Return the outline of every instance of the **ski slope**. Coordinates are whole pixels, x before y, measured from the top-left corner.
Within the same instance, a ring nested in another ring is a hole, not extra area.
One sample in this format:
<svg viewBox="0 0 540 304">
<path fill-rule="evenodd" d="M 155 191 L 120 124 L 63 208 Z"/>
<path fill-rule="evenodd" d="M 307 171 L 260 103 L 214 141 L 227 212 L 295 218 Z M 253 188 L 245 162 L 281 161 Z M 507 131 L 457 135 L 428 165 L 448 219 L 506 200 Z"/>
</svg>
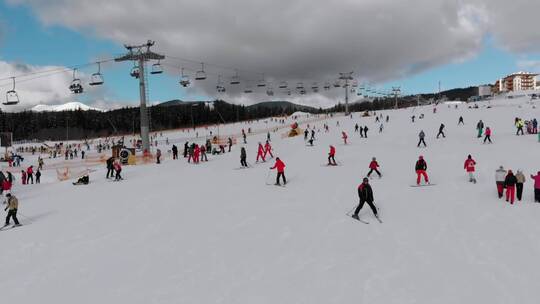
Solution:
<svg viewBox="0 0 540 304">
<path fill-rule="evenodd" d="M 540 170 L 539 145 L 536 135 L 515 136 L 514 117 L 539 118 L 540 110 L 522 99 L 496 100 L 477 109 L 440 105 L 434 115 L 431 106 L 378 112 L 391 117 L 380 134 L 374 118 L 354 113 L 353 118 L 338 116 L 315 123 L 319 131 L 313 148 L 306 146 L 302 136 L 282 139 L 285 128 L 271 134 L 275 152 L 287 165 L 285 173 L 289 181 L 286 187 L 267 186 L 275 179 L 275 170 L 269 173 L 272 161 L 255 165 L 257 142 L 267 138 L 264 131 L 248 137 L 247 154 L 253 168 L 238 170 L 240 145 L 234 146 L 232 153 L 209 157 L 209 163 L 189 164 L 183 159 L 173 161 L 166 151 L 171 147 L 162 146 L 165 158 L 162 164 L 124 166 L 124 181 L 116 183 L 106 180 L 103 167 L 91 174 L 89 186 L 73 186 L 70 181 L 57 182 L 51 172 L 42 185 L 24 186 L 17 184 L 13 192 L 19 198 L 22 227 L 1 231 L 0 292 L 2 303 L 236 303 L 325 303 L 506 303 L 537 303 L 540 296 L 540 242 L 540 205 L 533 203 L 533 183 L 528 176 Z M 370 180 L 383 223 L 379 225 L 366 205 L 359 215 L 369 226 L 345 216 L 358 202 L 356 188 L 367 172 L 370 159 L 376 156 L 384 177 Z M 523 201 L 511 205 L 497 198 L 493 172 L 499 165 L 515 170 L 522 169 L 527 177 Z M 420 154 L 427 160 L 429 178 L 436 186 L 415 188 L 414 164 Z M 493 144 L 483 144 L 476 137 L 476 123 L 480 119 L 493 130 Z M 462 165 L 469 153 L 477 162 L 477 184 L 470 184 Z M 335 145 L 339 167 L 325 167 L 329 144 Z M 363 139 L 353 132 L 355 123 L 369 126 L 369 138 Z M 165 132 L 164 137 L 181 142 L 188 136 L 185 132 Z M 416 148 L 419 130 L 426 132 L 427 148 Z M 440 122 L 446 124 L 446 139 L 435 139 Z M 221 132 L 239 133 L 243 125 L 223 126 Z M 254 129 L 265 130 L 269 122 L 253 122 Z M 348 132 L 350 144 L 342 145 L 341 131 Z M 410 117 L 424 112 L 425 117 L 411 124 Z M 460 115 L 464 116 L 465 126 L 456 126 Z M 330 125 L 330 133 L 322 131 L 323 121 Z"/>
</svg>

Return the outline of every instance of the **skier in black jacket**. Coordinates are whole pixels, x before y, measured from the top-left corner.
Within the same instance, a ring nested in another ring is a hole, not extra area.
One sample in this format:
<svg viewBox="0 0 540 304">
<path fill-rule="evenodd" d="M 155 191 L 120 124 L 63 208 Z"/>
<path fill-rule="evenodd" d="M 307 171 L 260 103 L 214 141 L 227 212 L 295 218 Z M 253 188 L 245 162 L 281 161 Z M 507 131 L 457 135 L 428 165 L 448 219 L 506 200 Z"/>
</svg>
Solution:
<svg viewBox="0 0 540 304">
<path fill-rule="evenodd" d="M 436 137 L 439 138 L 440 135 L 444 136 L 442 137 L 445 138 L 444 129 L 445 125 L 441 123 L 440 128 L 439 126 L 439 131 Z"/>
<path fill-rule="evenodd" d="M 369 180 L 368 178 L 364 178 L 362 183 L 358 187 L 358 193 L 360 202 L 355 211 L 352 217 L 356 219 L 359 219 L 358 215 L 364 204 L 365 203 L 367 203 L 370 207 L 374 215 L 374 216 L 378 218 L 377 210 L 373 202 L 374 202 L 373 191 L 370 185 L 369 184 Z"/>
<path fill-rule="evenodd" d="M 106 160 L 107 173 L 106 178 L 109 178 L 109 175 L 112 178 L 114 174 L 113 161 L 114 163 L 114 157 L 111 157 Z"/>
</svg>

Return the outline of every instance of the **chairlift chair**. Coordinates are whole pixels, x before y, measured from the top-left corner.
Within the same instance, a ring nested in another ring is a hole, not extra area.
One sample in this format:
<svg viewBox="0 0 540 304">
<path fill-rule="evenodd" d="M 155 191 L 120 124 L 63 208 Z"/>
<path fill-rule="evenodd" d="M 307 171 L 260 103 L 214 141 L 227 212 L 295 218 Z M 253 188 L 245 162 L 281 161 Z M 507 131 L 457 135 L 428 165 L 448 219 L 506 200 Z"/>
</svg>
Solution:
<svg viewBox="0 0 540 304">
<path fill-rule="evenodd" d="M 326 82 L 324 86 L 324 90 L 328 91 L 329 89 L 330 91 L 331 86 L 329 82 Z"/>
<path fill-rule="evenodd" d="M 306 94 L 306 90 L 305 89 L 301 89 L 300 91 L 300 95 L 305 95 Z"/>
<path fill-rule="evenodd" d="M 337 79 L 334 83 L 334 87 L 337 87 L 335 88 L 341 87 L 340 81 L 338 80 Z"/>
<path fill-rule="evenodd" d="M 188 87 L 190 84 L 189 76 L 185 75 L 184 72 L 184 68 L 181 68 L 181 77 L 179 82 L 182 87 Z"/>
<path fill-rule="evenodd" d="M 317 83 L 315 82 L 313 83 L 311 89 L 312 87 L 313 92 L 318 92 L 319 88 Z"/>
<path fill-rule="evenodd" d="M 206 74 L 204 70 L 204 63 L 201 63 L 201 70 L 196 72 L 195 79 L 196 80 L 205 80 L 206 78 Z"/>
<path fill-rule="evenodd" d="M 218 81 L 216 87 L 218 93 L 222 93 L 226 91 L 226 90 L 223 83 L 221 79 L 221 75 L 218 75 Z"/>
<path fill-rule="evenodd" d="M 236 70 L 236 74 L 233 76 L 231 78 L 230 84 L 232 85 L 236 85 L 240 84 L 240 79 L 238 74 L 238 70 Z"/>
<path fill-rule="evenodd" d="M 158 60 L 158 62 L 153 64 L 152 67 L 152 68 L 150 73 L 153 74 L 159 74 L 163 73 L 163 69 L 160 63 L 160 60 Z"/>
<path fill-rule="evenodd" d="M 140 70 L 138 66 L 136 65 L 134 65 L 131 70 L 130 72 L 130 76 L 135 78 L 138 79 L 139 79 L 140 75 Z"/>
<path fill-rule="evenodd" d="M 6 99 L 4 103 L 2 104 L 7 105 L 14 105 L 19 103 L 19 98 L 17 93 L 15 90 L 15 77 L 12 77 L 13 84 L 13 88 L 10 90 L 6 92 Z"/>
<path fill-rule="evenodd" d="M 356 88 L 357 86 L 358 88 L 358 81 L 357 80 L 353 80 L 352 85 L 352 87 Z"/>
<path fill-rule="evenodd" d="M 76 94 L 80 94 L 83 93 L 84 90 L 82 86 L 81 81 L 80 79 L 76 77 L 76 73 L 77 69 L 73 69 L 73 79 L 69 87 L 72 93 Z"/>
<path fill-rule="evenodd" d="M 280 89 L 285 89 L 289 86 L 288 85 L 286 81 L 282 81 L 279 86 Z"/>
<path fill-rule="evenodd" d="M 264 73 L 262 76 L 262 79 L 258 82 L 257 87 L 265 87 L 266 85 L 266 84 L 264 77 Z"/>
<path fill-rule="evenodd" d="M 246 86 L 244 90 L 244 93 L 248 94 L 253 92 L 253 91 L 249 83 L 247 84 L 246 85 Z"/>
<path fill-rule="evenodd" d="M 101 85 L 105 82 L 104 81 L 102 74 L 100 72 L 100 62 L 98 62 L 98 71 L 95 73 L 91 75 L 91 80 L 89 84 L 91 86 Z"/>
<path fill-rule="evenodd" d="M 299 90 L 303 90 L 304 88 L 303 84 L 304 83 L 301 82 L 297 83 L 296 89 Z"/>
<path fill-rule="evenodd" d="M 291 96 L 289 95 L 291 95 L 291 91 L 289 88 L 287 91 L 287 95 Z"/>
</svg>

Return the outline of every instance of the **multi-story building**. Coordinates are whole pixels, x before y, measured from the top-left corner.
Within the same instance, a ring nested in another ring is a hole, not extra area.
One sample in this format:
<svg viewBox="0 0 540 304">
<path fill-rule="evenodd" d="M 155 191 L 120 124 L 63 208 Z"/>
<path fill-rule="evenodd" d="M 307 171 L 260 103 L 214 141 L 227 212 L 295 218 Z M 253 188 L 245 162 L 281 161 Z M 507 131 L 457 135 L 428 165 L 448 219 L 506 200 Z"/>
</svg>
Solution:
<svg viewBox="0 0 540 304">
<path fill-rule="evenodd" d="M 496 81 L 493 87 L 493 93 L 497 94 L 504 92 L 511 92 L 529 90 L 535 90 L 537 87 L 537 74 L 530 73 L 526 72 L 518 72 L 509 75 Z"/>
</svg>

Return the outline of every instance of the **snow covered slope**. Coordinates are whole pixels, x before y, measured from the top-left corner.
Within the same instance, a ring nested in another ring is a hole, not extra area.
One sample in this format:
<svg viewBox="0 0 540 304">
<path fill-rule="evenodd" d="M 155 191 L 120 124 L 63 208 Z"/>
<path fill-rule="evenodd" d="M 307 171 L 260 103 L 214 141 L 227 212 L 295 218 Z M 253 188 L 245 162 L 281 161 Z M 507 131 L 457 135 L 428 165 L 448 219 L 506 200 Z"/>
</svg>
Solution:
<svg viewBox="0 0 540 304">
<path fill-rule="evenodd" d="M 391 117 L 380 135 L 373 117 L 366 118 L 355 112 L 353 119 L 341 116 L 326 120 L 330 127 L 330 133 L 322 132 L 322 122 L 315 123 L 319 131 L 313 148 L 306 146 L 302 137 L 280 139 L 283 130 L 271 134 L 275 153 L 287 164 L 286 175 L 290 182 L 286 187 L 267 186 L 275 178 L 275 171 L 268 172 L 272 162 L 254 164 L 257 142 L 265 139 L 266 133 L 248 137 L 248 160 L 254 168 L 238 170 L 240 146 L 234 146 L 232 153 L 209 157 L 209 162 L 197 165 L 171 159 L 166 146 L 161 147 L 166 159 L 160 164 L 124 167 L 124 181 L 116 183 L 106 180 L 103 168 L 92 174 L 89 186 L 74 186 L 69 182 L 57 182 L 55 173 L 46 171 L 44 184 L 31 186 L 16 185 L 14 192 L 20 199 L 20 220 L 27 225 L 1 232 L 0 285 L 2 303 L 19 303 L 289 303 L 538 303 L 540 275 L 539 266 L 540 205 L 533 202 L 530 174 L 540 170 L 539 145 L 536 135 L 514 136 L 513 117 L 538 118 L 540 111 L 520 99 L 495 101 L 475 109 L 442 105 L 434 115 L 431 106 L 380 112 Z M 359 216 L 371 224 L 365 225 L 344 215 L 357 205 L 357 187 L 368 170 L 368 163 L 374 155 L 379 161 L 384 178 L 370 180 L 383 223 L 376 222 L 366 207 Z M 500 165 L 513 169 L 523 169 L 527 177 L 523 201 L 511 206 L 496 196 L 494 170 Z M 414 163 L 421 153 L 426 158 L 430 178 L 437 186 L 414 188 Z M 484 145 L 476 136 L 475 124 L 480 119 L 493 129 L 493 145 Z M 463 163 L 469 153 L 477 160 L 477 184 L 468 183 Z M 270 123 L 261 120 L 250 125 L 221 126 L 221 132 L 239 133 L 241 128 L 266 128 Z M 325 167 L 329 143 L 335 145 L 340 166 Z M 354 123 L 370 127 L 369 138 L 363 139 L 353 132 Z M 417 134 L 422 128 L 426 133 L 427 148 L 416 148 Z M 441 121 L 447 126 L 445 139 L 434 139 Z M 162 135 L 172 140 L 186 138 L 186 133 L 173 132 Z M 343 145 L 340 137 L 344 129 L 349 135 L 350 145 Z M 411 124 L 410 116 L 422 114 L 426 117 Z M 460 115 L 465 118 L 465 126 L 456 126 Z M 56 161 L 45 158 L 49 165 Z"/>
<path fill-rule="evenodd" d="M 30 109 L 31 111 L 40 112 L 48 111 L 51 112 L 72 111 L 77 110 L 88 111 L 86 110 L 104 111 L 102 110 L 97 108 L 91 107 L 79 102 L 68 102 L 68 103 L 57 105 L 48 105 L 40 104 L 35 106 Z"/>
</svg>

